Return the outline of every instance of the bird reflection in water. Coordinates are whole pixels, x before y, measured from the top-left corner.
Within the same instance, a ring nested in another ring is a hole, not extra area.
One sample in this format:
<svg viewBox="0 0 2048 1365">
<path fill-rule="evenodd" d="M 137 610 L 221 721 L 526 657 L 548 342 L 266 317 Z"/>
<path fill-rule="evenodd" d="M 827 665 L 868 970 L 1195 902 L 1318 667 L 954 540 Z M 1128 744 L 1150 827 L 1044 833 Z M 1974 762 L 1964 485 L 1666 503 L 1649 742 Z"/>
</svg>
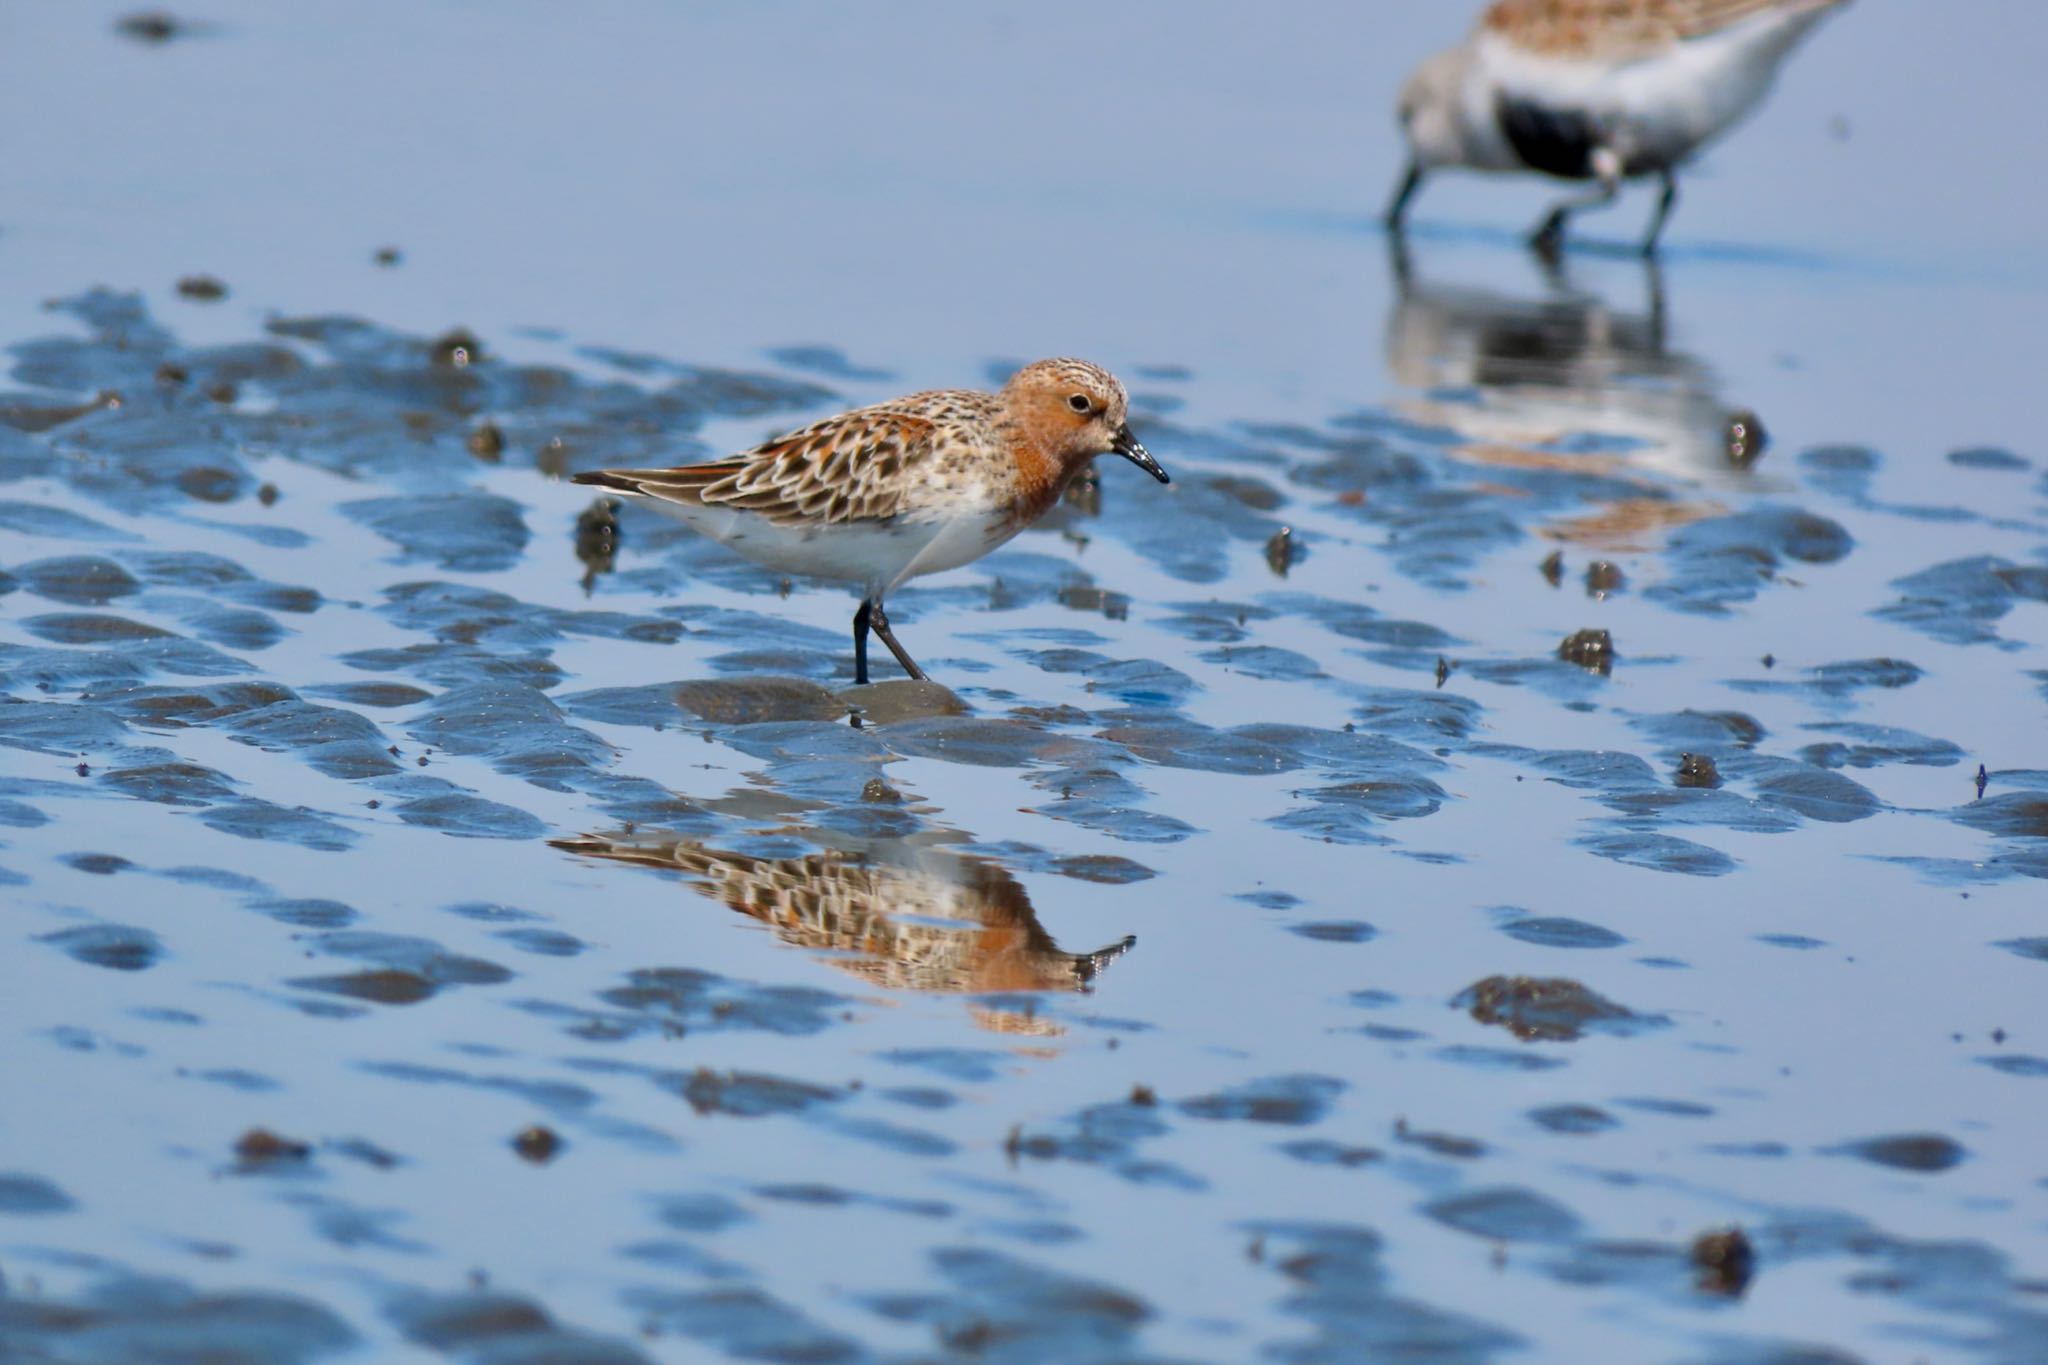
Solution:
<svg viewBox="0 0 2048 1365">
<path fill-rule="evenodd" d="M 829 955 L 833 966 L 878 985 L 896 989 L 971 995 L 1089 991 L 1099 973 L 1136 943 L 1133 935 L 1089 953 L 1065 953 L 1039 923 L 1023 885 L 998 863 L 920 839 L 873 841 L 855 849 L 831 848 L 792 858 L 760 858 L 692 842 L 635 836 L 589 835 L 551 842 L 570 853 L 686 873 L 696 889 L 765 924 L 785 943 Z M 977 1022 L 991 1031 L 1049 1037 L 1064 1030 L 1025 1005 L 984 1000 L 970 1007 Z"/>
<path fill-rule="evenodd" d="M 1750 466 L 1757 454 L 1757 418 L 1723 403 L 1714 371 L 1701 359 L 1668 345 L 1663 279 L 1655 261 L 1644 263 L 1641 310 L 1628 311 L 1574 282 L 1563 262 L 1542 263 L 1543 292 L 1531 298 L 1478 287 L 1430 283 L 1418 272 L 1402 239 L 1389 240 L 1396 299 L 1386 330 L 1387 363 L 1394 380 L 1418 395 L 1398 404 L 1403 416 L 1463 437 L 1450 453 L 1464 460 L 1495 467 L 1605 476 L 1622 481 L 1623 491 L 1595 511 L 1554 522 L 1544 532 L 1552 538 L 1609 550 L 1648 550 L 1660 533 L 1725 511 L 1699 490 L 1737 483 L 1753 488 Z"/>
</svg>

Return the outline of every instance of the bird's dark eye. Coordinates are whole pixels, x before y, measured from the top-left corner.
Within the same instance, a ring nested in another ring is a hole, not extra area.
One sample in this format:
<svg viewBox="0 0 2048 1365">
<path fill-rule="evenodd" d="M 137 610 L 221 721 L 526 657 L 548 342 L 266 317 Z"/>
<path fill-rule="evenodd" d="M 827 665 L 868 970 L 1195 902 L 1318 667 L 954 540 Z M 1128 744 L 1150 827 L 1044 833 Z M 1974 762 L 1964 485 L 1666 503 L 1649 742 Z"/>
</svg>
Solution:
<svg viewBox="0 0 2048 1365">
<path fill-rule="evenodd" d="M 1075 393 L 1068 398 L 1068 404 L 1075 412 L 1085 414 L 1093 411 L 1093 402 L 1087 394 Z"/>
</svg>

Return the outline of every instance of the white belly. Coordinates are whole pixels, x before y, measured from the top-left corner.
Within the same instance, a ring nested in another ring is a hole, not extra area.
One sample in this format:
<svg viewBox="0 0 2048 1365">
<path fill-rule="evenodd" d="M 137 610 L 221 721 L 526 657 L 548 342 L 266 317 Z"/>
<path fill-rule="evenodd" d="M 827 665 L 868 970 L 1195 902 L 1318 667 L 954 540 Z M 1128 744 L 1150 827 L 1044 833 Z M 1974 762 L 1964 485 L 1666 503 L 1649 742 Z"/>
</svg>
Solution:
<svg viewBox="0 0 2048 1365">
<path fill-rule="evenodd" d="M 751 512 L 683 504 L 661 499 L 647 499 L 649 504 L 750 560 L 780 572 L 855 583 L 872 598 L 911 578 L 954 568 L 974 561 L 1008 540 L 1020 529 L 1006 517 L 960 517 L 904 516 L 885 523 L 855 523 L 811 527 L 779 525 Z"/>
<path fill-rule="evenodd" d="M 1709 36 L 1683 42 L 1662 53 L 1623 65 L 1521 53 L 1489 35 L 1480 39 L 1475 88 L 1467 91 L 1471 115 L 1498 90 L 1557 109 L 1585 111 L 1609 130 L 1612 145 L 1625 161 L 1645 168 L 1677 165 L 1751 113 L 1767 93 L 1783 59 L 1825 11 L 1769 11 Z"/>
</svg>

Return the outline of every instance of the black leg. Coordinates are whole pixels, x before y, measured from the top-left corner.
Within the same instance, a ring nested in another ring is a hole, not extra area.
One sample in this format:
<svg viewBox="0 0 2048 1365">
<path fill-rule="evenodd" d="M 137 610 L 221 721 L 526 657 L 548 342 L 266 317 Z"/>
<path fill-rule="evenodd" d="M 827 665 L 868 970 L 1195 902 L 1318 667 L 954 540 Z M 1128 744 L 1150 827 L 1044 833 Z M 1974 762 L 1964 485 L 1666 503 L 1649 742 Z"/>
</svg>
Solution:
<svg viewBox="0 0 2048 1365">
<path fill-rule="evenodd" d="M 867 636 L 869 632 L 873 603 L 863 600 L 855 615 L 853 623 L 856 669 L 856 685 L 868 684 L 867 655 Z"/>
<path fill-rule="evenodd" d="M 1667 332 L 1667 316 L 1662 268 L 1655 253 L 1644 256 L 1646 289 L 1654 352 L 1661 356 L 1665 351 Z"/>
<path fill-rule="evenodd" d="M 1411 161 L 1397 190 L 1384 215 L 1383 222 L 1388 231 L 1398 234 L 1403 231 L 1406 209 L 1422 183 L 1424 172 L 1418 163 Z"/>
<path fill-rule="evenodd" d="M 1405 234 L 1398 229 L 1390 230 L 1388 238 L 1388 258 L 1398 299 L 1406 300 L 1412 292 L 1414 276 L 1412 261 Z"/>
<path fill-rule="evenodd" d="M 1660 171 L 1662 190 L 1657 208 L 1641 250 L 1644 257 L 1653 258 L 1657 255 L 1659 240 L 1677 200 L 1678 194 L 1676 181 L 1672 172 L 1668 169 Z"/>
<path fill-rule="evenodd" d="M 1595 172 L 1599 182 L 1597 188 L 1558 203 L 1530 236 L 1528 244 L 1538 255 L 1554 260 L 1562 251 L 1566 225 L 1571 215 L 1580 210 L 1604 206 L 1616 199 L 1620 185 L 1620 161 L 1610 149 L 1602 148 L 1594 153 Z"/>
<path fill-rule="evenodd" d="M 871 627 L 912 679 L 920 681 L 927 680 L 927 676 L 911 658 L 903 647 L 895 638 L 881 602 L 876 601 L 871 604 L 864 604 Z"/>
</svg>

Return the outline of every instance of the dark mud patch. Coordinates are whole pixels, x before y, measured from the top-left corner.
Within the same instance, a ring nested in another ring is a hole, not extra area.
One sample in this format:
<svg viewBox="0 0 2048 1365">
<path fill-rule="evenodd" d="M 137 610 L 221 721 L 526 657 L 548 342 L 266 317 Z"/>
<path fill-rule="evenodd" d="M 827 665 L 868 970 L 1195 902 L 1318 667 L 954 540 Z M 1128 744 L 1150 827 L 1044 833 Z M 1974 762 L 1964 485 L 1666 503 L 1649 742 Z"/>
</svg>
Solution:
<svg viewBox="0 0 2048 1365">
<path fill-rule="evenodd" d="M 1480 1024 L 1501 1027 L 1526 1042 L 1572 1042 L 1592 1031 L 1627 1036 L 1668 1023 L 1661 1016 L 1639 1015 L 1595 993 L 1581 983 L 1571 979 L 1493 976 L 1476 983 L 1452 999 L 1452 1005 L 1469 1013 Z"/>
<path fill-rule="evenodd" d="M 1953 1139 L 1941 1134 L 1920 1133 L 1879 1136 L 1846 1143 L 1829 1150 L 1890 1169 L 1918 1174 L 1939 1174 L 1960 1165 L 1968 1156 L 1967 1149 Z"/>
<path fill-rule="evenodd" d="M 85 1362 L 192 1359 L 296 1365 L 330 1356 L 360 1344 L 357 1334 L 329 1309 L 298 1296 L 258 1291 L 200 1291 L 175 1280 L 113 1274 L 75 1298 L 27 1298 L 16 1295 L 0 1299 L 0 1338 L 36 1358 Z"/>
</svg>

